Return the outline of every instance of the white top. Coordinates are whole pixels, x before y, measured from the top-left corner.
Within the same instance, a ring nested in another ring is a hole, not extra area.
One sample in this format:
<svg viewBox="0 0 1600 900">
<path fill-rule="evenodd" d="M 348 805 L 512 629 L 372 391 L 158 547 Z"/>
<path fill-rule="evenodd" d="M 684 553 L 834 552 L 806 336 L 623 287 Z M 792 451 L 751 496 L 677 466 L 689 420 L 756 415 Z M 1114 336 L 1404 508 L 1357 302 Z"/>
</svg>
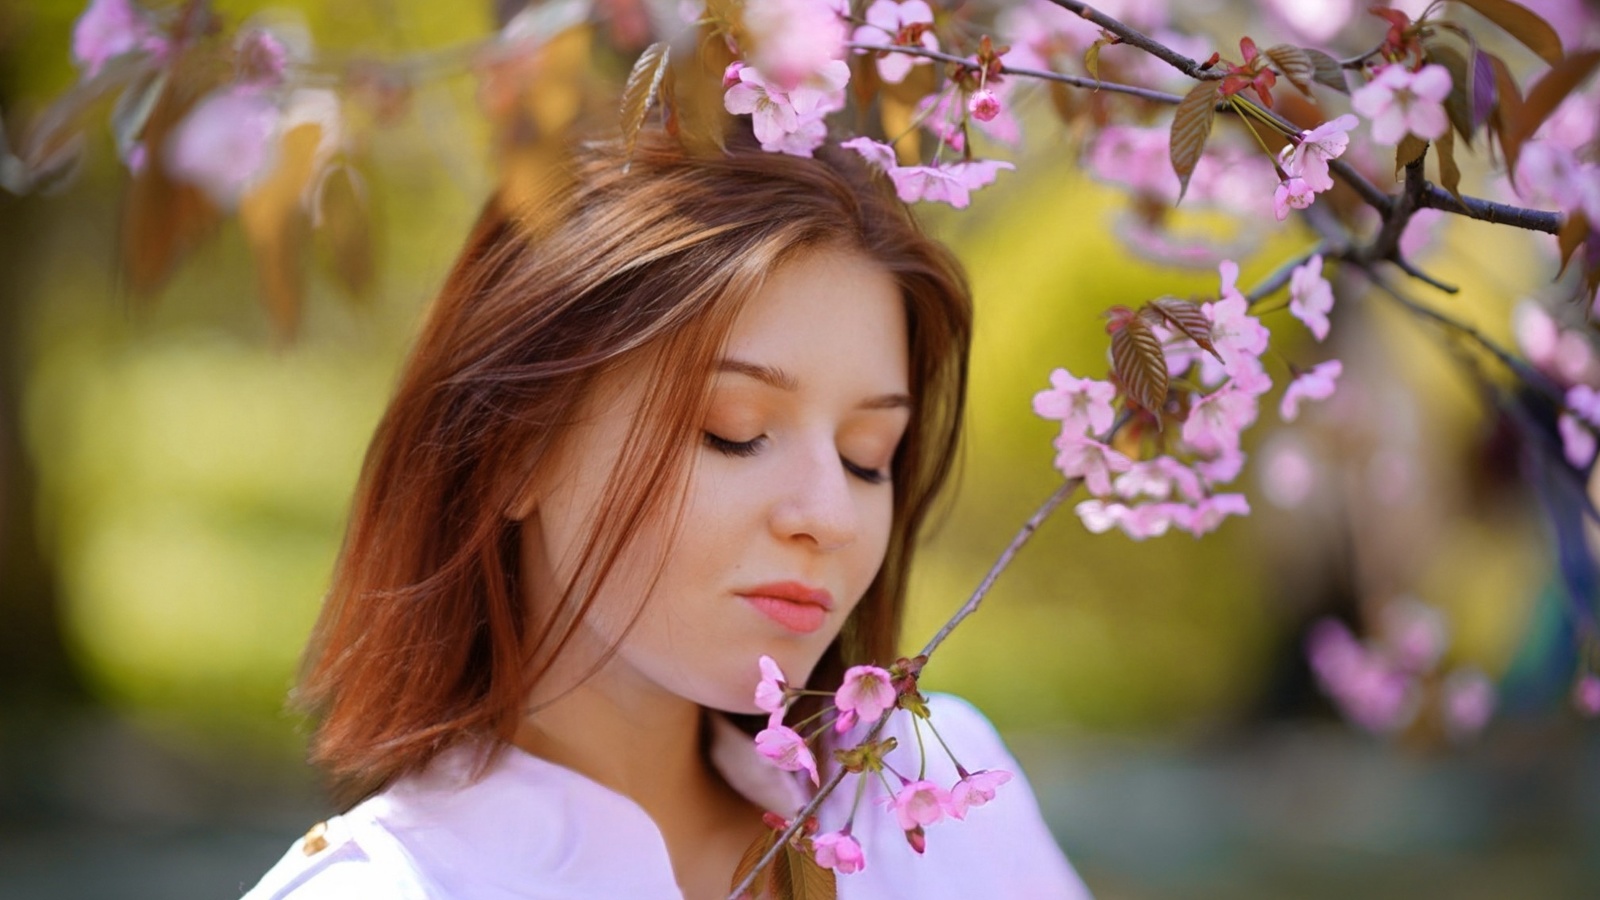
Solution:
<svg viewBox="0 0 1600 900">
<path fill-rule="evenodd" d="M 682 900 L 664 841 L 650 817 L 630 799 L 565 768 L 508 746 L 494 758 L 482 779 L 471 780 L 474 755 L 469 747 L 447 751 L 422 773 L 402 779 L 296 842 L 244 900 L 543 900 L 626 897 L 642 900 Z M 968 811 L 965 821 L 945 820 L 926 827 L 926 855 L 914 854 L 883 798 L 888 794 L 881 780 L 870 779 L 852 829 L 867 862 L 858 873 L 837 876 L 839 900 L 996 897 L 1041 900 L 1078 900 L 1091 896 L 1047 830 L 1029 785 L 988 720 L 958 697 L 930 695 L 932 719 L 947 744 L 968 770 L 1004 769 L 1015 775 L 988 804 Z M 751 739 L 717 716 L 711 759 L 731 784 L 753 802 L 788 816 L 806 799 L 798 773 L 782 773 L 756 754 Z M 910 778 L 916 775 L 919 757 L 909 713 L 896 713 L 884 732 L 899 739 L 887 762 Z M 824 803 L 818 815 L 823 832 L 841 828 L 855 797 L 857 776 L 850 775 Z M 927 733 L 927 779 L 948 787 L 957 780 L 954 764 Z"/>
</svg>

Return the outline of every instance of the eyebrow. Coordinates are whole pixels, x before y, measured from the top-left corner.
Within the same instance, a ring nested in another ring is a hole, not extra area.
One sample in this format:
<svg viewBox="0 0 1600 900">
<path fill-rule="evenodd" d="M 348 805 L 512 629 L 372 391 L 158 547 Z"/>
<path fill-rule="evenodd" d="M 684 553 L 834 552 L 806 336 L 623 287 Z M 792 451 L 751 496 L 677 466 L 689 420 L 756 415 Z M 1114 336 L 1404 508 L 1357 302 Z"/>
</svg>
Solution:
<svg viewBox="0 0 1600 900">
<path fill-rule="evenodd" d="M 743 375 L 782 391 L 794 392 L 799 390 L 800 384 L 796 377 L 780 368 L 731 358 L 720 359 L 716 367 L 717 371 Z M 912 397 L 902 392 L 872 397 L 857 405 L 862 409 L 909 409 L 912 405 Z"/>
</svg>

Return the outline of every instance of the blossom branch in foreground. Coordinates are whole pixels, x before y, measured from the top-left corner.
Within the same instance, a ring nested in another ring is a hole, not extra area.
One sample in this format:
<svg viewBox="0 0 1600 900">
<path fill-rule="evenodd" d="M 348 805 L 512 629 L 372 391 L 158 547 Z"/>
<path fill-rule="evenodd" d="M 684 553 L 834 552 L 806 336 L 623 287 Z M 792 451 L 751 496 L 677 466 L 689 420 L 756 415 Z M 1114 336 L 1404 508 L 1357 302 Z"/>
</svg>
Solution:
<svg viewBox="0 0 1600 900">
<path fill-rule="evenodd" d="M 921 652 L 921 656 L 930 656 L 957 625 L 976 610 L 1001 573 L 1010 565 L 1017 553 L 1045 521 L 1081 485 L 1081 479 L 1068 479 L 1059 486 L 1021 527 L 998 557 L 971 596 L 943 627 L 930 639 Z M 793 816 L 774 842 L 730 893 L 727 900 L 743 900 L 759 875 L 796 835 L 850 772 L 841 766 L 833 771 L 807 803 Z M 891 706 L 878 716 L 862 743 L 874 742 L 899 706 Z"/>
</svg>

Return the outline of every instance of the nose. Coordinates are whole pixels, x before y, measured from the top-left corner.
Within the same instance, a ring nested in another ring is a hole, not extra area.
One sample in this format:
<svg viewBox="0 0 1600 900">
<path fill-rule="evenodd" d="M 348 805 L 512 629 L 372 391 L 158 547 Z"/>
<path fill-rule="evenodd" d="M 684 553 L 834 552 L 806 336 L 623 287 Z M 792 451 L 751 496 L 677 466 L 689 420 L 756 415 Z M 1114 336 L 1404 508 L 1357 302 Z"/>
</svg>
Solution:
<svg viewBox="0 0 1600 900">
<path fill-rule="evenodd" d="M 771 512 L 771 527 L 779 539 L 806 542 L 825 552 L 841 549 L 857 539 L 860 526 L 858 503 L 848 472 L 829 441 L 825 446 L 798 456 L 785 479 L 786 485 Z"/>
</svg>

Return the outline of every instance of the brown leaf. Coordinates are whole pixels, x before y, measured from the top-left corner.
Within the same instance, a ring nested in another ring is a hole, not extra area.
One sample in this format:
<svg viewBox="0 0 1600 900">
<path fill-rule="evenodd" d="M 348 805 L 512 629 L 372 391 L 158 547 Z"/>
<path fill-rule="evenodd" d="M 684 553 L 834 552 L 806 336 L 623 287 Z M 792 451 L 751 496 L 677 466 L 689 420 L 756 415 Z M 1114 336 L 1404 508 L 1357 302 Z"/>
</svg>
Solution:
<svg viewBox="0 0 1600 900">
<path fill-rule="evenodd" d="M 281 137 L 276 167 L 239 202 L 239 220 L 255 259 L 264 302 L 281 337 L 292 337 L 298 326 L 304 290 L 303 252 L 309 226 L 302 201 L 316 174 L 315 168 L 317 151 L 322 138 L 322 127 L 314 122 L 306 122 L 291 129 Z"/>
<path fill-rule="evenodd" d="M 1530 139 L 1538 129 L 1568 95 L 1592 73 L 1600 63 L 1600 49 L 1591 49 L 1576 53 L 1556 63 L 1529 88 L 1511 121 L 1511 126 L 1515 131 L 1518 145 Z"/>
<path fill-rule="evenodd" d="M 1104 35 L 1095 40 L 1085 53 L 1084 62 L 1086 73 L 1098 83 L 1100 79 L 1098 74 L 1099 58 L 1101 50 L 1109 41 Z"/>
<path fill-rule="evenodd" d="M 1165 402 L 1168 388 L 1168 376 L 1167 365 L 1162 347 L 1149 324 L 1141 318 L 1134 317 L 1112 333 L 1111 348 L 1113 371 L 1130 399 L 1142 408 L 1158 414 Z"/>
<path fill-rule="evenodd" d="M 1473 133 L 1473 78 L 1469 62 L 1458 50 L 1442 41 L 1427 41 L 1425 45 L 1427 56 L 1430 60 L 1443 66 L 1449 71 L 1452 83 L 1450 92 L 1443 103 L 1452 126 L 1470 144 Z"/>
<path fill-rule="evenodd" d="M 1495 87 L 1496 101 L 1489 114 L 1489 125 L 1500 144 L 1501 150 L 1505 158 L 1508 171 L 1514 173 L 1522 141 L 1516 132 L 1515 123 L 1521 117 L 1522 95 L 1504 62 L 1495 55 L 1484 53 L 1492 73 Z"/>
<path fill-rule="evenodd" d="M 1574 253 L 1583 245 L 1589 234 L 1590 227 L 1582 211 L 1575 211 L 1568 216 L 1558 233 L 1558 254 L 1560 261 L 1560 267 L 1553 281 L 1561 279 Z"/>
<path fill-rule="evenodd" d="M 369 212 L 363 187 L 358 175 L 350 165 L 337 165 L 328 168 L 318 180 L 313 207 L 315 228 L 325 236 L 329 262 L 333 275 L 352 297 L 364 297 L 373 284 L 375 269 Z"/>
<path fill-rule="evenodd" d="M 625 157 L 630 161 L 640 131 L 650 108 L 657 100 L 665 74 L 669 71 L 670 55 L 670 45 L 665 42 L 656 42 L 646 48 L 637 59 L 630 73 L 623 91 L 620 115 L 621 134 L 626 148 Z"/>
<path fill-rule="evenodd" d="M 1052 81 L 1048 83 L 1048 91 L 1052 106 L 1058 117 L 1064 124 L 1071 125 L 1076 119 L 1078 115 L 1078 106 L 1073 89 L 1064 84 Z"/>
<path fill-rule="evenodd" d="M 1337 59 L 1324 52 L 1311 48 L 1301 48 L 1313 66 L 1313 81 L 1345 94 L 1350 93 L 1344 70 Z"/>
<path fill-rule="evenodd" d="M 1214 347 L 1212 323 L 1205 315 L 1199 304 L 1173 297 L 1162 297 L 1147 303 L 1144 310 L 1192 340 L 1204 350 L 1221 359 Z"/>
<path fill-rule="evenodd" d="M 1552 26 L 1542 18 L 1527 8 L 1509 0 L 1457 0 L 1477 11 L 1552 65 L 1558 64 L 1564 55 L 1560 37 Z"/>
<path fill-rule="evenodd" d="M 1454 157 L 1454 136 L 1451 130 L 1447 129 L 1434 145 L 1436 163 L 1438 167 L 1440 184 L 1454 196 L 1458 202 L 1462 200 L 1459 189 L 1460 171 Z"/>
<path fill-rule="evenodd" d="M 1303 93 L 1310 94 L 1311 86 L 1316 79 L 1316 66 L 1305 50 L 1291 45 L 1278 44 L 1263 51 L 1279 72 Z"/>
<path fill-rule="evenodd" d="M 753 871 L 764 854 L 776 844 L 779 832 L 767 829 L 750 844 L 743 853 L 730 882 L 730 890 L 738 885 Z M 750 889 L 744 896 L 750 898 L 761 898 L 769 895 L 773 875 L 772 867 L 758 874 Z"/>
<path fill-rule="evenodd" d="M 691 155 L 704 157 L 719 155 L 725 150 L 727 132 L 733 119 L 723 104 L 722 77 L 728 65 L 734 58 L 725 40 L 710 25 L 702 27 L 694 54 L 676 54 L 672 60 L 672 89 L 679 140 Z"/>
<path fill-rule="evenodd" d="M 1221 82 L 1216 80 L 1200 81 L 1179 103 L 1171 127 L 1169 152 L 1173 168 L 1180 181 L 1179 203 L 1186 192 L 1189 181 L 1202 155 L 1215 119 L 1215 109 Z"/>
<path fill-rule="evenodd" d="M 792 891 L 785 897 L 794 900 L 837 900 L 836 873 L 819 865 L 810 854 L 792 844 L 784 850 Z"/>
<path fill-rule="evenodd" d="M 1401 171 L 1407 166 L 1423 157 L 1428 148 L 1428 142 L 1409 132 L 1401 141 L 1397 147 L 1395 173 L 1398 180 Z"/>
</svg>

